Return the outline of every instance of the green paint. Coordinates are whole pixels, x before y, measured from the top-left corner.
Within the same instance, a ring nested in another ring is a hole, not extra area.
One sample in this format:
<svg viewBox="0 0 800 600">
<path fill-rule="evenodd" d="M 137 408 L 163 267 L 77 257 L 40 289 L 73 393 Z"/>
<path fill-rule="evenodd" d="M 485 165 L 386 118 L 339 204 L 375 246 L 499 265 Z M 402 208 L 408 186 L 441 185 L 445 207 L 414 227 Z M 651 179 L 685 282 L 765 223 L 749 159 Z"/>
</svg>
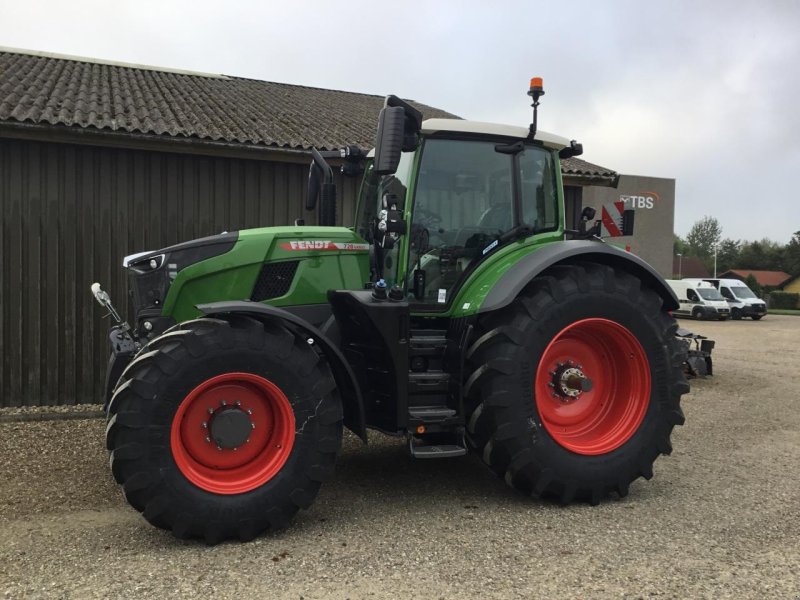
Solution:
<svg viewBox="0 0 800 600">
<path fill-rule="evenodd" d="M 265 302 L 277 306 L 326 303 L 329 289 L 361 289 L 369 277 L 368 251 L 352 249 L 327 249 L 332 244 L 367 244 L 350 229 L 339 227 L 290 226 L 242 230 L 237 244 L 228 253 L 188 266 L 180 271 L 171 286 L 164 303 L 162 314 L 182 321 L 196 317 L 200 312 L 194 307 L 199 304 L 228 300 L 248 300 L 251 295 L 262 266 L 266 262 L 300 260 L 292 287 L 285 295 Z"/>
</svg>

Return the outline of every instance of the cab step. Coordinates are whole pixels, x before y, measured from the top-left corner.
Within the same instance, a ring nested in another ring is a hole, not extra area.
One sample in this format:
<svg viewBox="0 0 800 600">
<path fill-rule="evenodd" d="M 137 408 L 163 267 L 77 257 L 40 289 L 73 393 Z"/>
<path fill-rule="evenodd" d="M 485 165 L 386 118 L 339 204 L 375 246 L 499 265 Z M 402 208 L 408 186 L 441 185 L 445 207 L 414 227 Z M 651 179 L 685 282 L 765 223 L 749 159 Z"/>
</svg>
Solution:
<svg viewBox="0 0 800 600">
<path fill-rule="evenodd" d="M 467 455 L 467 449 L 462 435 L 458 440 L 454 440 L 458 443 L 442 443 L 437 441 L 432 443 L 428 440 L 418 438 L 413 436 L 409 438 L 409 452 L 412 457 L 420 459 L 428 459 L 451 458 Z"/>
</svg>

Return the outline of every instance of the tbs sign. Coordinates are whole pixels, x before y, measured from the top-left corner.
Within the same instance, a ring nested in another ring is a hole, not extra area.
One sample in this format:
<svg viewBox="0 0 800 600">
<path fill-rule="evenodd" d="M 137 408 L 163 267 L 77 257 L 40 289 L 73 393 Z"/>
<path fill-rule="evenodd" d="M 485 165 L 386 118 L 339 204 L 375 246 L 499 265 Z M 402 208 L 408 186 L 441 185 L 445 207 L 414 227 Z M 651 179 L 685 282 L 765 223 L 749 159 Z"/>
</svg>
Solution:
<svg viewBox="0 0 800 600">
<path fill-rule="evenodd" d="M 637 195 L 620 195 L 619 200 L 625 203 L 625 208 L 638 209 L 653 209 L 660 199 L 658 194 L 655 192 L 641 192 Z"/>
</svg>

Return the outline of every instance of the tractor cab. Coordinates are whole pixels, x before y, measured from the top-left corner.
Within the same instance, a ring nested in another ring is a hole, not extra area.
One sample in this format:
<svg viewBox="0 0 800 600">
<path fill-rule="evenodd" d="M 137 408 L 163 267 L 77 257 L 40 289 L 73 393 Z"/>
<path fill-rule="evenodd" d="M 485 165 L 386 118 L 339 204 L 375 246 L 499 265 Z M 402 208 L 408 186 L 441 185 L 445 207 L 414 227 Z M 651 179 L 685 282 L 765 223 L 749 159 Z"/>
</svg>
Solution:
<svg viewBox="0 0 800 600">
<path fill-rule="evenodd" d="M 526 142 L 527 129 L 443 119 L 431 119 L 422 123 L 420 144 L 415 148 L 401 153 L 397 168 L 393 173 L 380 174 L 373 159 L 367 166 L 358 204 L 356 229 L 358 234 L 373 244 L 372 271 L 374 281 L 383 279 L 389 287 L 396 286 L 403 290 L 414 310 L 440 312 L 447 309 L 463 283 L 478 266 L 509 243 L 540 234 L 553 233 L 563 227 L 561 193 L 558 174 L 558 150 L 569 142 L 547 135 L 548 147 L 542 139 Z"/>
</svg>

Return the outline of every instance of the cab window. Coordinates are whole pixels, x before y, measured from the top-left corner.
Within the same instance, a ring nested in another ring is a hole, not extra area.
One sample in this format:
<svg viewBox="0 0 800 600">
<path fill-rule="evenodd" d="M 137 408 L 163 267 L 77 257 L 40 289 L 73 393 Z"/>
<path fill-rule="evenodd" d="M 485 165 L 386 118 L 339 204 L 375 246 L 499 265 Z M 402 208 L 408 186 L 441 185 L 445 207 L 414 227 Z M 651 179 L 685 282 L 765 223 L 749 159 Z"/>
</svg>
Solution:
<svg viewBox="0 0 800 600">
<path fill-rule="evenodd" d="M 553 230 L 559 226 L 557 163 L 552 152 L 539 146 L 526 146 L 515 153 L 504 152 L 495 141 L 452 139 L 428 139 L 423 149 L 414 196 L 413 216 L 410 231 L 410 249 L 407 289 L 418 288 L 413 282 L 424 281 L 422 293 L 414 297 L 416 301 L 425 304 L 446 304 L 469 269 L 496 247 L 502 234 L 521 224 L 529 225 L 535 232 Z M 514 195 L 519 185 L 520 217 L 515 216 Z"/>
</svg>

